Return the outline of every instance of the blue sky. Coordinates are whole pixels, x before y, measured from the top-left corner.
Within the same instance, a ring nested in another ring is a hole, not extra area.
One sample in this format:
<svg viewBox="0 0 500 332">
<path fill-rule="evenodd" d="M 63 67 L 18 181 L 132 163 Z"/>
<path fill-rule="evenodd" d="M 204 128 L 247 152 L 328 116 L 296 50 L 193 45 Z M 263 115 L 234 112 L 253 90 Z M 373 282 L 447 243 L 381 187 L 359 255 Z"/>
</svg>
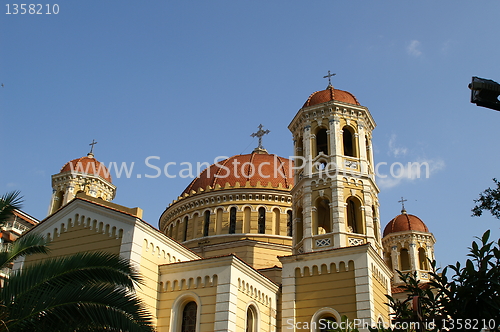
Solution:
<svg viewBox="0 0 500 332">
<path fill-rule="evenodd" d="M 479 193 L 494 183 L 491 178 L 500 177 L 498 144 L 500 113 L 470 104 L 468 85 L 473 75 L 500 81 L 499 44 L 495 42 L 500 23 L 498 1 L 234 1 L 58 1 L 59 15 L 7 15 L 7 3 L 2 0 L 0 23 L 0 95 L 1 134 L 0 185 L 2 192 L 17 189 L 25 196 L 25 211 L 40 219 L 46 216 L 51 194 L 51 178 L 67 161 L 86 155 L 92 139 L 98 140 L 94 153 L 101 162 L 135 162 L 134 174 L 155 174 L 145 163 L 147 156 L 159 156 L 152 163 L 161 167 L 169 162 L 213 162 L 215 157 L 251 152 L 258 142 L 250 136 L 261 122 L 271 133 L 264 138 L 264 145 L 269 152 L 284 156 L 292 155 L 292 140 L 287 125 L 311 93 L 325 88 L 328 82 L 322 78 L 329 70 L 337 74 L 332 81 L 334 87 L 352 92 L 364 106 L 368 107 L 378 125 L 374 132 L 375 162 L 429 162 L 430 178 L 379 179 L 382 224 L 389 222 L 402 209 L 398 201 L 404 195 L 408 212 L 420 216 L 437 238 L 436 253 L 438 263 L 443 265 L 464 259 L 470 242 L 489 228 L 498 239 L 500 222 L 488 216 L 472 219 L 470 211 Z M 118 188 L 115 203 L 144 208 L 144 219 L 156 227 L 161 213 L 192 179 L 162 177 L 156 178 L 115 178 L 114 183 Z"/>
</svg>

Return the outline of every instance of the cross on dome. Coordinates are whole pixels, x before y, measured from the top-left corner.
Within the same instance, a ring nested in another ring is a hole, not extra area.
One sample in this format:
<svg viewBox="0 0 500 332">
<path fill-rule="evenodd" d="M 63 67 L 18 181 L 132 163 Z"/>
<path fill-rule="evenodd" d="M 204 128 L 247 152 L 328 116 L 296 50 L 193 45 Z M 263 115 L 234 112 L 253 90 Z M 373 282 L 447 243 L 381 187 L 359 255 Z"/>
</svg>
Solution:
<svg viewBox="0 0 500 332">
<path fill-rule="evenodd" d="M 88 144 L 91 146 L 91 149 L 89 153 L 88 154 L 89 158 L 90 157 L 92 156 L 93 158 L 93 151 L 94 145 L 98 143 L 99 142 L 97 142 L 93 139 L 92 143 Z"/>
<path fill-rule="evenodd" d="M 254 149 L 254 152 L 266 152 L 267 154 L 267 150 L 262 146 L 262 137 L 265 135 L 270 133 L 270 130 L 262 130 L 263 126 L 261 123 L 258 127 L 259 129 L 256 133 L 252 133 L 251 136 L 252 137 L 258 137 L 259 141 L 258 147 Z"/>
<path fill-rule="evenodd" d="M 402 197 L 401 198 L 400 202 L 399 200 L 398 202 L 402 204 L 402 208 L 401 213 L 404 213 L 402 214 L 406 213 L 405 206 L 404 207 L 404 202 L 408 201 Z"/>
<path fill-rule="evenodd" d="M 331 74 L 330 70 L 328 70 L 328 75 L 327 75 L 322 78 L 328 78 L 329 83 L 328 87 L 332 87 L 331 81 L 331 77 L 335 76 L 336 75 L 335 73 Z"/>
</svg>

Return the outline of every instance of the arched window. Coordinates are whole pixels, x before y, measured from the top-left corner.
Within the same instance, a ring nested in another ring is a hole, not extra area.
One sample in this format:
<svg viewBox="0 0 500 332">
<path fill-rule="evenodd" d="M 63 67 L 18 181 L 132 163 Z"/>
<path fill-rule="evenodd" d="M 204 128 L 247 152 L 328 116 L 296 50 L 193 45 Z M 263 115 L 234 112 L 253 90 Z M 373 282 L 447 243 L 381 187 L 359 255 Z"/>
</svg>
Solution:
<svg viewBox="0 0 500 332">
<path fill-rule="evenodd" d="M 184 219 L 184 228 L 183 241 L 187 241 L 188 225 L 188 217 L 187 215 Z"/>
<path fill-rule="evenodd" d="M 319 130 L 316 134 L 316 155 L 320 155 L 320 152 L 324 153 L 325 155 L 329 155 L 328 150 L 328 139 L 327 130 L 323 128 Z"/>
<path fill-rule="evenodd" d="M 265 234 L 266 224 L 266 212 L 264 207 L 260 207 L 258 211 L 258 233 L 263 234 Z"/>
<path fill-rule="evenodd" d="M 196 302 L 192 301 L 187 303 L 184 307 L 182 314 L 182 319 L 181 332 L 196 332 L 197 305 Z"/>
<path fill-rule="evenodd" d="M 287 236 L 293 237 L 293 223 L 292 212 L 290 209 L 287 213 Z"/>
<path fill-rule="evenodd" d="M 338 312 L 334 309 L 327 307 L 325 307 L 320 309 L 312 316 L 311 321 L 311 331 L 319 332 L 328 331 L 336 331 L 339 327 L 337 323 L 340 323 L 341 318 Z"/>
<path fill-rule="evenodd" d="M 319 331 L 322 332 L 327 332 L 335 330 L 337 327 L 337 320 L 331 315 L 328 315 L 321 317 L 319 321 Z"/>
<path fill-rule="evenodd" d="M 400 252 L 400 267 L 401 271 L 406 271 L 410 270 L 410 266 L 409 253 L 407 249 L 403 248 Z"/>
<path fill-rule="evenodd" d="M 62 191 L 58 191 L 54 198 L 54 202 L 52 212 L 54 212 L 60 208 L 62 206 L 64 198 L 64 192 Z"/>
<path fill-rule="evenodd" d="M 344 155 L 346 156 L 355 157 L 355 151 L 354 136 L 351 130 L 347 126 L 343 128 L 343 141 Z"/>
<path fill-rule="evenodd" d="M 418 251 L 419 261 L 419 265 L 421 270 L 428 270 L 428 265 L 427 256 L 425 252 L 425 249 L 421 247 Z"/>
<path fill-rule="evenodd" d="M 317 234 L 331 233 L 331 226 L 329 200 L 323 198 L 319 198 L 316 203 L 317 223 Z"/>
<path fill-rule="evenodd" d="M 210 217 L 210 211 L 205 211 L 204 216 L 204 221 L 203 236 L 207 236 L 209 235 Z"/>
<path fill-rule="evenodd" d="M 392 259 L 392 255 L 390 253 L 386 253 L 385 256 L 385 261 L 387 265 L 390 269 L 392 271 L 394 269 Z"/>
<path fill-rule="evenodd" d="M 230 212 L 230 217 L 229 230 L 229 234 L 234 234 L 236 231 L 236 207 L 231 207 Z"/>
<path fill-rule="evenodd" d="M 362 234 L 364 234 L 362 219 L 362 214 L 360 201 L 354 197 L 350 197 L 347 201 L 347 224 L 348 232 Z"/>
<path fill-rule="evenodd" d="M 246 332 L 258 332 L 257 329 L 257 313 L 255 307 L 252 305 L 250 305 L 247 310 L 246 325 Z"/>
</svg>

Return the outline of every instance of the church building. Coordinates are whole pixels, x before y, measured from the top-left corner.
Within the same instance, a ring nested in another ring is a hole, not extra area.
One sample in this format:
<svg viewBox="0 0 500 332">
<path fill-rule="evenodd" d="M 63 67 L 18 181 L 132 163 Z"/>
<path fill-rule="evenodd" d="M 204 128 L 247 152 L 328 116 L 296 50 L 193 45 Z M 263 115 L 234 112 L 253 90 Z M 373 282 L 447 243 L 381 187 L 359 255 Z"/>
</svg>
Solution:
<svg viewBox="0 0 500 332">
<path fill-rule="evenodd" d="M 366 326 L 391 321 L 385 295 L 397 290 L 401 282 L 395 270 L 417 272 L 422 282 L 429 279 L 427 258 L 434 259 L 434 237 L 422 220 L 403 211 L 382 230 L 372 146 L 372 132 L 376 125 L 371 113 L 349 92 L 335 89 L 330 83 L 326 89 L 312 93 L 287 126 L 293 135 L 294 161 L 272 154 L 262 147 L 262 136 L 267 133 L 261 126 L 254 136 L 259 137 L 259 146 L 250 154 L 232 156 L 203 170 L 165 210 L 159 217 L 158 229 L 145 222 L 140 208 L 128 208 L 112 202 L 117 189 L 106 167 L 96 160 L 92 149 L 87 156 L 69 161 L 52 178 L 52 193 L 48 217 L 29 231 L 45 235 L 51 242 L 51 257 L 89 251 L 105 251 L 118 254 L 133 262 L 146 282 L 137 292 L 154 317 L 157 331 L 188 332 L 231 331 L 257 332 L 266 331 L 325 331 L 344 316 Z M 27 264 L 42 257 L 31 256 L 18 263 Z"/>
</svg>

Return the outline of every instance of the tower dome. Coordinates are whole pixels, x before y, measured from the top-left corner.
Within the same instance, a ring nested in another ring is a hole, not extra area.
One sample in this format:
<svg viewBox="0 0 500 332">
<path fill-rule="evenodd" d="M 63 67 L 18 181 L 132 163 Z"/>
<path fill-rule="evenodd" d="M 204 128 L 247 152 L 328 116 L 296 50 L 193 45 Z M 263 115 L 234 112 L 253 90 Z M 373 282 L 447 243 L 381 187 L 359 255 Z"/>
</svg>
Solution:
<svg viewBox="0 0 500 332">
<path fill-rule="evenodd" d="M 93 154 L 89 153 L 87 156 L 75 159 L 68 162 L 61 168 L 60 173 L 69 172 L 73 172 L 92 175 L 96 175 L 101 177 L 112 184 L 112 179 L 110 173 L 108 169 L 104 164 L 100 162 L 95 159 Z"/>
<path fill-rule="evenodd" d="M 399 284 L 403 282 L 400 277 L 398 271 L 405 273 L 416 273 L 417 279 L 425 282 L 429 281 L 431 268 L 429 261 L 434 259 L 434 250 L 435 238 L 423 221 L 419 217 L 407 213 L 403 204 L 403 208 L 401 214 L 392 219 L 384 229 L 382 242 L 384 250 L 384 258 L 388 266 L 393 272 L 393 280 L 394 284 Z"/>
<path fill-rule="evenodd" d="M 104 164 L 96 160 L 91 150 L 86 156 L 69 161 L 61 168 L 59 173 L 52 175 L 52 186 L 53 192 L 48 214 L 52 214 L 76 197 L 77 194 L 82 194 L 107 201 L 113 200 L 116 193 L 116 187 L 112 183 L 112 179 L 109 171 Z"/>
<path fill-rule="evenodd" d="M 429 229 L 421 219 L 415 215 L 407 214 L 404 209 L 401 214 L 392 219 L 387 225 L 384 230 L 383 235 L 384 237 L 392 233 L 408 231 L 416 231 L 429 233 Z"/>
<path fill-rule="evenodd" d="M 311 94 L 302 107 L 307 107 L 327 102 L 332 101 L 338 101 L 356 105 L 360 105 L 357 99 L 352 93 L 345 91 L 336 89 L 330 84 L 325 90 L 317 91 Z"/>
</svg>

